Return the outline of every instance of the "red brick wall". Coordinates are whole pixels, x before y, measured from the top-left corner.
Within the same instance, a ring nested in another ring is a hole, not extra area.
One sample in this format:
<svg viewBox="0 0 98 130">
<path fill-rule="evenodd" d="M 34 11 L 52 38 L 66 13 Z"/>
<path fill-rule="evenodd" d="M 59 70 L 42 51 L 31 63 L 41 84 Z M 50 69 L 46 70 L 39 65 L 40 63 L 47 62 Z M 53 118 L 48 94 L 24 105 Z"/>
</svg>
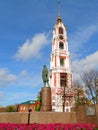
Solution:
<svg viewBox="0 0 98 130">
<path fill-rule="evenodd" d="M 30 123 L 41 123 L 39 124 L 44 123 L 94 123 L 94 124 L 96 123 L 97 125 L 98 121 L 98 105 L 96 105 L 96 115 L 94 116 L 88 116 L 86 115 L 86 111 L 85 106 L 81 106 L 76 108 L 72 108 L 72 111 L 74 112 L 31 112 L 31 113 Z M 7 113 L 0 113 L 0 124 L 1 122 L 4 123 L 27 123 L 28 121 L 28 112 L 11 112 Z"/>
<path fill-rule="evenodd" d="M 28 104 L 30 105 L 26 104 L 21 104 L 19 105 L 18 106 L 18 112 L 28 112 L 29 108 L 30 109 L 33 111 L 31 112 L 35 112 L 35 104 Z"/>
<path fill-rule="evenodd" d="M 98 118 L 97 120 L 98 116 L 98 105 L 95 106 L 95 107 L 97 110 L 96 115 L 88 116 L 86 114 L 86 107 L 84 106 L 80 106 L 73 108 L 72 107 L 72 111 L 76 112 L 76 113 L 77 117 L 76 115 L 77 121 L 77 122 L 84 123 L 96 123 L 97 125 L 98 121 Z"/>
<path fill-rule="evenodd" d="M 49 123 L 74 123 L 78 122 L 76 120 L 76 114 L 75 112 L 69 113 L 71 112 L 31 112 L 30 117 L 30 123 L 37 123 L 41 124 L 46 123 L 44 124 Z M 0 123 L 27 123 L 28 121 L 28 113 L 26 112 L 16 112 L 18 113 L 14 112 L 14 113 L 12 112 L 10 113 L 0 113 Z"/>
</svg>

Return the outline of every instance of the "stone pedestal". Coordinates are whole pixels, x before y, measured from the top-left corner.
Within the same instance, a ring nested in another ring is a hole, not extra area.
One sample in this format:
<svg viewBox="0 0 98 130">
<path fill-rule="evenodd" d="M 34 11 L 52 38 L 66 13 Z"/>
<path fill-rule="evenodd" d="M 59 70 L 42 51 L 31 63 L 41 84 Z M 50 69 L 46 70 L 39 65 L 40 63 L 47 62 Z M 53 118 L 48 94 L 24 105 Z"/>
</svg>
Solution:
<svg viewBox="0 0 98 130">
<path fill-rule="evenodd" d="M 40 111 L 52 111 L 51 100 L 51 88 L 49 87 L 43 87 L 41 88 L 42 100 L 41 107 Z"/>
</svg>

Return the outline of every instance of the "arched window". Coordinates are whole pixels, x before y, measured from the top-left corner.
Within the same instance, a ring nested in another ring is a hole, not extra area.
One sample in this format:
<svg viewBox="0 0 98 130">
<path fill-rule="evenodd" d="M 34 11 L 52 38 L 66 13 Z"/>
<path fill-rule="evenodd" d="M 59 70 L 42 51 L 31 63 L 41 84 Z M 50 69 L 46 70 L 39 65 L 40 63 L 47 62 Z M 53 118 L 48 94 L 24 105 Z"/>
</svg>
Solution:
<svg viewBox="0 0 98 130">
<path fill-rule="evenodd" d="M 63 28 L 59 27 L 59 34 L 63 34 Z"/>
<path fill-rule="evenodd" d="M 64 43 L 62 42 L 59 43 L 59 48 L 62 49 L 64 49 Z"/>
<path fill-rule="evenodd" d="M 69 109 L 67 107 L 66 112 L 69 112 Z"/>
<path fill-rule="evenodd" d="M 64 58 L 60 58 L 60 66 L 64 66 Z"/>
<path fill-rule="evenodd" d="M 54 99 L 52 100 L 55 100 L 55 96 L 51 97 Z"/>
<path fill-rule="evenodd" d="M 66 77 L 62 75 L 60 78 L 60 81 L 61 87 L 65 87 L 66 85 Z"/>
<path fill-rule="evenodd" d="M 69 106 L 69 104 L 70 103 L 66 102 L 66 106 Z"/>
<path fill-rule="evenodd" d="M 52 102 L 52 105 L 55 106 L 55 102 Z"/>
<path fill-rule="evenodd" d="M 59 39 L 61 39 L 62 41 L 63 37 L 62 35 L 61 35 L 59 35 Z"/>
</svg>

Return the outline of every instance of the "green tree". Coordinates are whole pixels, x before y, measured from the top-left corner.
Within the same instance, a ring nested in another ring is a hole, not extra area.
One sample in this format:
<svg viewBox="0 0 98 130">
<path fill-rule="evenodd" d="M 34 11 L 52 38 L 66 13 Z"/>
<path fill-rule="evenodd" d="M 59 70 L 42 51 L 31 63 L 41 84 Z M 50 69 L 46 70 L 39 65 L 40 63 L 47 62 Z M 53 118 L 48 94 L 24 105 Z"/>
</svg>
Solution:
<svg viewBox="0 0 98 130">
<path fill-rule="evenodd" d="M 5 108 L 5 112 L 17 112 L 17 105 L 10 105 L 6 107 Z"/>
</svg>

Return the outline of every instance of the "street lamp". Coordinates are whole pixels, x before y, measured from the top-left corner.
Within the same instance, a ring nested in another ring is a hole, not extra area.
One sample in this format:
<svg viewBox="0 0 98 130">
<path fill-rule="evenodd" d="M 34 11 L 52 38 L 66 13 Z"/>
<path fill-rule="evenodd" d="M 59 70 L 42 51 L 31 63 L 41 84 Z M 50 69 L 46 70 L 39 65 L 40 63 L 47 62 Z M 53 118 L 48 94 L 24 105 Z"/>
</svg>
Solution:
<svg viewBox="0 0 98 130">
<path fill-rule="evenodd" d="M 30 123 L 30 113 L 32 110 L 33 109 L 28 109 L 28 126 Z"/>
</svg>

